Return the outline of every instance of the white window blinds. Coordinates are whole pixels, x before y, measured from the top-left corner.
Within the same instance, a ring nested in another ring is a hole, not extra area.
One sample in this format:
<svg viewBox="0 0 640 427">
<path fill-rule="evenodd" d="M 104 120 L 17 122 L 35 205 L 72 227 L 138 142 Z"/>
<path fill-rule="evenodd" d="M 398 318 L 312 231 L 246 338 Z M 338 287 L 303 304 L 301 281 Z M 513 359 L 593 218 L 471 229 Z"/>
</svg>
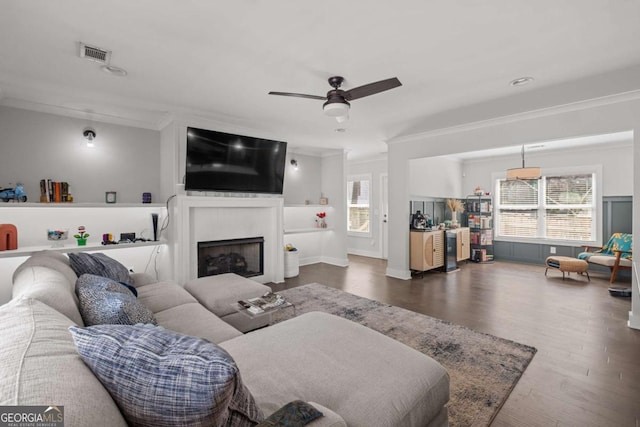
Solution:
<svg viewBox="0 0 640 427">
<path fill-rule="evenodd" d="M 557 174 L 553 176 L 544 176 L 537 180 L 498 180 L 497 220 L 498 228 L 497 233 L 499 237 L 536 238 L 575 241 L 590 241 L 595 239 L 595 219 L 594 174 L 581 174 L 563 175 Z"/>
</svg>

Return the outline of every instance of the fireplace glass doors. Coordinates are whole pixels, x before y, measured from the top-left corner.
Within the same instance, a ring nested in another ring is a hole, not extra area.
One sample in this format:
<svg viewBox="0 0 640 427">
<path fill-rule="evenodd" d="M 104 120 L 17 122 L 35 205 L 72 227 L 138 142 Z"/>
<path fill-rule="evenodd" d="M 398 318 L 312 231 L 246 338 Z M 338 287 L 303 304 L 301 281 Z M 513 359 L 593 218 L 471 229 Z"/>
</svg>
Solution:
<svg viewBox="0 0 640 427">
<path fill-rule="evenodd" d="M 202 277 L 226 273 L 235 273 L 244 277 L 250 277 L 264 275 L 264 237 L 249 238 L 224 240 L 202 242 L 198 242 L 198 277 Z"/>
</svg>

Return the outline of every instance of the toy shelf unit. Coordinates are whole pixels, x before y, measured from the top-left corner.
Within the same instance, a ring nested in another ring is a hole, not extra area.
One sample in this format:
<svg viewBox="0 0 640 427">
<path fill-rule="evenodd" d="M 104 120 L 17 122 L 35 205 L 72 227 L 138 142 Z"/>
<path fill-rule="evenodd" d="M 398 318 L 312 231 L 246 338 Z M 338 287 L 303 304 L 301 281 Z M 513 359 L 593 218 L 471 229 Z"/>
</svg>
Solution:
<svg viewBox="0 0 640 427">
<path fill-rule="evenodd" d="M 471 195 L 466 198 L 465 203 L 467 222 L 470 232 L 471 261 L 481 263 L 491 263 L 494 259 L 494 251 L 493 238 L 494 234 L 493 225 L 493 206 L 491 197 L 484 195 Z"/>
</svg>

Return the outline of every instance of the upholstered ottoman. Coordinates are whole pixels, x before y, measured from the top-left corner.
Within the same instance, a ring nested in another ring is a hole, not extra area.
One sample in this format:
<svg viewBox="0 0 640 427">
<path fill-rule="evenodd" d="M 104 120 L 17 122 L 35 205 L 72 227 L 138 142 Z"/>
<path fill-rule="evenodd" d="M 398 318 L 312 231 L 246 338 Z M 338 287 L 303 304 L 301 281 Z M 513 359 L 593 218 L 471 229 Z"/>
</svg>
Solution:
<svg viewBox="0 0 640 427">
<path fill-rule="evenodd" d="M 245 332 L 268 325 L 271 321 L 271 315 L 267 314 L 253 318 L 244 313 L 239 312 L 236 308 L 236 301 L 259 297 L 271 291 L 270 287 L 233 273 L 226 273 L 217 275 L 198 278 L 187 283 L 184 287 L 201 304 L 217 316 L 240 331 Z"/>
<path fill-rule="evenodd" d="M 549 268 L 559 269 L 563 274 L 563 281 L 565 277 L 564 273 L 570 274 L 570 272 L 585 273 L 589 281 L 590 281 L 588 270 L 588 263 L 583 260 L 575 258 L 562 256 L 550 256 L 546 258 L 546 262 L 545 277 Z"/>
</svg>

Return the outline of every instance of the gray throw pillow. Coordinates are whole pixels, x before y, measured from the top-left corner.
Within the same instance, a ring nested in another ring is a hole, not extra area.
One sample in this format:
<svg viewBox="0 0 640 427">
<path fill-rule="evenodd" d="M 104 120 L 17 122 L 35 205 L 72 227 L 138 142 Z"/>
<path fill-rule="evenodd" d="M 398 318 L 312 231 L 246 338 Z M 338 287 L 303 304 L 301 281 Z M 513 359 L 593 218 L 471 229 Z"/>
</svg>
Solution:
<svg viewBox="0 0 640 427">
<path fill-rule="evenodd" d="M 264 418 L 248 389 L 244 386 L 235 362 L 225 350 L 208 341 L 149 325 L 124 326 L 120 325 L 101 325 L 86 328 L 74 327 L 69 328 L 81 357 L 111 394 L 130 425 L 141 426 L 175 426 L 182 425 L 205 426 L 254 426 Z"/>
<path fill-rule="evenodd" d="M 131 284 L 132 280 L 129 272 L 127 268 L 119 262 L 102 253 L 93 254 L 80 252 L 82 253 L 69 253 L 69 264 L 79 278 L 83 274 L 91 274 L 104 277 L 107 277 L 116 281 Z"/>
<path fill-rule="evenodd" d="M 120 283 L 108 278 L 89 274 L 82 274 L 76 282 L 76 293 L 78 297 L 80 313 L 85 325 L 114 324 L 133 325 L 139 323 L 145 323 L 158 324 L 152 311 L 141 303 L 127 288 Z"/>
</svg>

